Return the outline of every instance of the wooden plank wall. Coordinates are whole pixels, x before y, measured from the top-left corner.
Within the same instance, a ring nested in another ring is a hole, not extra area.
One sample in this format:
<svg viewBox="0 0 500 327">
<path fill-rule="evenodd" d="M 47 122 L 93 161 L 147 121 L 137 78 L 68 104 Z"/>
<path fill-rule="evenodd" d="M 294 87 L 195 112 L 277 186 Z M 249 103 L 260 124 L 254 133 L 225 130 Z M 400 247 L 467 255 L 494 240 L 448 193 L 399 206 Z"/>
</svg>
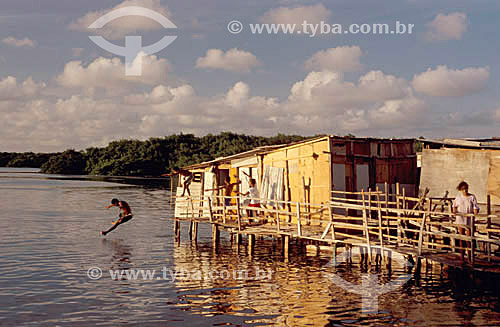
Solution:
<svg viewBox="0 0 500 327">
<path fill-rule="evenodd" d="M 264 165 L 281 168 L 285 168 L 285 200 L 290 201 L 308 202 L 316 204 L 327 203 L 330 198 L 330 186 L 329 181 L 330 177 L 329 148 L 328 138 L 312 143 L 308 143 L 280 150 L 266 155 L 263 160 Z M 306 186 L 306 192 L 304 192 L 304 183 Z"/>
</svg>

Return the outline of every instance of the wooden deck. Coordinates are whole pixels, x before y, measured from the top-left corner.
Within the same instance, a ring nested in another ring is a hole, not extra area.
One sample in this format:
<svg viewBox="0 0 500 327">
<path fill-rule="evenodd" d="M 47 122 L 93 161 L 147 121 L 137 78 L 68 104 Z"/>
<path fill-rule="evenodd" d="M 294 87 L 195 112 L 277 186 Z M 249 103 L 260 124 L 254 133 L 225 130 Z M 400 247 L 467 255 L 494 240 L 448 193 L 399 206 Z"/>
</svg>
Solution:
<svg viewBox="0 0 500 327">
<path fill-rule="evenodd" d="M 471 236 L 457 234 L 457 225 L 453 224 L 454 216 L 451 212 L 450 205 L 441 199 L 433 199 L 423 196 L 419 198 L 411 198 L 399 193 L 393 194 L 370 190 L 366 192 L 338 192 L 341 196 L 332 195 L 330 204 L 316 204 L 280 201 L 274 201 L 273 206 L 262 206 L 262 208 L 251 208 L 244 205 L 239 197 L 233 197 L 230 207 L 224 205 L 224 197 L 215 196 L 197 199 L 189 198 L 177 198 L 176 203 L 175 229 L 179 238 L 179 221 L 191 221 L 190 233 L 196 240 L 199 223 L 212 224 L 214 241 L 218 239 L 218 229 L 224 229 L 238 237 L 247 234 L 250 240 L 258 236 L 266 236 L 283 239 L 286 244 L 292 239 L 300 239 L 323 248 L 327 246 L 337 253 L 336 249 L 340 247 L 349 248 L 360 247 L 377 260 L 381 260 L 385 253 L 396 252 L 409 257 L 416 262 L 423 259 L 449 266 L 485 272 L 500 273 L 500 230 L 494 222 L 497 217 L 490 212 L 473 217 L 471 226 L 466 226 L 471 232 Z M 258 218 L 250 218 L 246 216 L 247 209 L 258 213 Z M 461 261 L 460 251 L 464 251 L 466 258 L 465 262 Z M 288 256 L 288 243 L 284 255 Z M 263 204 L 269 200 L 261 199 Z"/>
</svg>

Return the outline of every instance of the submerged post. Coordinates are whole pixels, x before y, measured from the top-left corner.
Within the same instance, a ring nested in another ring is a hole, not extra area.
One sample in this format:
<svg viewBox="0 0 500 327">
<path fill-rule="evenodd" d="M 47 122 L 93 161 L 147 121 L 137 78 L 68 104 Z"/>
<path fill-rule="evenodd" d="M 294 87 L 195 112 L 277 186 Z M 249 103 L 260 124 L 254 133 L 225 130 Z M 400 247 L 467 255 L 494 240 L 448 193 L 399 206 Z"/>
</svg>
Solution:
<svg viewBox="0 0 500 327">
<path fill-rule="evenodd" d="M 254 250 L 255 238 L 255 234 L 248 234 L 248 251 L 249 255 L 252 255 Z"/>
<path fill-rule="evenodd" d="M 214 244 L 218 244 L 220 236 L 220 231 L 219 233 L 218 225 L 216 224 L 212 224 L 212 234 L 213 242 Z"/>
<path fill-rule="evenodd" d="M 284 257 L 287 258 L 288 258 L 289 254 L 289 237 L 290 236 L 286 235 L 283 237 L 284 247 Z"/>
</svg>

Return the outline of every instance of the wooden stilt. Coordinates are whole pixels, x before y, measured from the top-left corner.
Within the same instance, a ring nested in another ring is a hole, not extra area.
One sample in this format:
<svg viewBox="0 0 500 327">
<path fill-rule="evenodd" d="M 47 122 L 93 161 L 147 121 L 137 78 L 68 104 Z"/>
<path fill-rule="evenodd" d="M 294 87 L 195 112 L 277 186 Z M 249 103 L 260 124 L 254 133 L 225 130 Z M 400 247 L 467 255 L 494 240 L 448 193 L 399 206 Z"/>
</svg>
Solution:
<svg viewBox="0 0 500 327">
<path fill-rule="evenodd" d="M 248 234 L 248 251 L 249 255 L 252 255 L 254 250 L 255 240 L 255 234 Z"/>
<path fill-rule="evenodd" d="M 219 243 L 220 233 L 219 229 L 217 224 L 212 224 L 212 237 L 214 245 Z"/>
<path fill-rule="evenodd" d="M 283 245 L 284 251 L 284 257 L 287 258 L 288 258 L 289 254 L 289 243 L 290 239 L 288 235 L 286 235 L 283 237 L 284 247 Z"/>
<path fill-rule="evenodd" d="M 430 218 L 430 211 L 431 209 L 430 204 L 431 204 L 429 200 L 429 205 L 428 210 L 425 214 L 424 212 L 423 215 L 420 227 L 418 243 L 418 254 L 419 256 L 422 254 L 422 250 L 424 234 L 426 223 L 427 219 Z"/>
<path fill-rule="evenodd" d="M 179 243 L 180 241 L 180 221 L 178 220 L 176 220 L 174 226 L 174 234 L 176 235 L 176 239 Z"/>
<path fill-rule="evenodd" d="M 189 239 L 191 240 L 193 239 L 193 235 L 194 223 L 195 222 L 191 221 L 189 227 L 188 236 L 189 234 Z"/>
</svg>

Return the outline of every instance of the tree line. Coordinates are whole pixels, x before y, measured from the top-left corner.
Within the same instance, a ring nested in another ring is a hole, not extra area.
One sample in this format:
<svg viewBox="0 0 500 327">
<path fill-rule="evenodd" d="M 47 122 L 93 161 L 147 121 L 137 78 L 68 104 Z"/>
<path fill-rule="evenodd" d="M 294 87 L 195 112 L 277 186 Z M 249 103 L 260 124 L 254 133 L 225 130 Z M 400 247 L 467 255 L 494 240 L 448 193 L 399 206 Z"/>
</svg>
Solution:
<svg viewBox="0 0 500 327">
<path fill-rule="evenodd" d="M 42 173 L 55 174 L 77 174 L 127 176 L 157 176 L 177 166 L 184 166 L 201 162 L 250 150 L 259 146 L 283 144 L 304 140 L 304 136 L 279 134 L 272 137 L 253 136 L 227 132 L 216 135 L 209 134 L 202 137 L 197 137 L 192 134 L 181 134 L 168 136 L 161 138 L 151 138 L 145 141 L 133 140 L 123 140 L 111 142 L 107 147 L 93 147 L 80 151 L 70 149 L 61 153 L 45 154 L 22 154 L 0 153 L 0 166 L 15 167 L 40 167 Z"/>
</svg>

